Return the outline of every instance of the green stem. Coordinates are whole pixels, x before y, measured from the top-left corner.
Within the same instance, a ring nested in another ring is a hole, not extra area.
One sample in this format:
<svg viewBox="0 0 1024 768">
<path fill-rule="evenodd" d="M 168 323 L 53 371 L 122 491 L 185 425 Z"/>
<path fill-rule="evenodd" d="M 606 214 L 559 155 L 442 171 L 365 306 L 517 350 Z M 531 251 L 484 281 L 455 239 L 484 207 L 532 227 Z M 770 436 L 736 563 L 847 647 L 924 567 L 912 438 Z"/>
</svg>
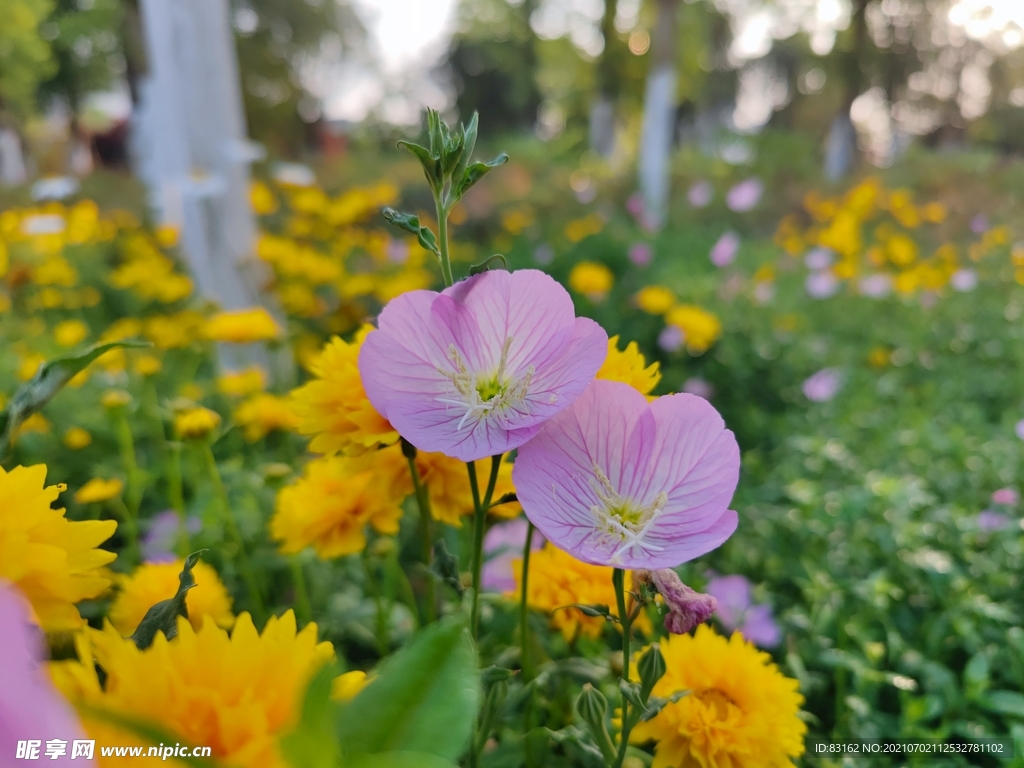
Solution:
<svg viewBox="0 0 1024 768">
<path fill-rule="evenodd" d="M 374 568 L 368 548 L 364 552 L 363 559 L 367 582 L 367 588 L 374 600 L 376 608 L 376 619 L 375 634 L 379 652 L 382 657 L 386 656 L 390 648 L 388 615 L 381 582 Z"/>
<path fill-rule="evenodd" d="M 171 441 L 167 453 L 167 477 L 169 501 L 173 510 L 177 513 L 179 520 L 179 534 L 177 548 L 178 554 L 184 559 L 192 550 L 185 509 L 181 463 L 181 442 Z"/>
<path fill-rule="evenodd" d="M 471 631 L 475 642 L 478 638 L 479 618 L 479 597 L 481 585 L 483 554 L 483 544 L 486 525 L 486 515 L 492 499 L 503 454 L 492 456 L 491 472 L 484 497 L 481 502 L 475 467 L 475 462 L 467 462 L 474 505 L 474 535 L 472 595 L 471 620 Z"/>
<path fill-rule="evenodd" d="M 138 541 L 138 527 L 136 517 L 125 503 L 122 497 L 119 496 L 110 500 L 111 508 L 115 515 L 123 522 L 128 542 L 128 551 L 132 553 L 132 557 L 137 561 L 141 559 Z"/>
<path fill-rule="evenodd" d="M 409 466 L 414 486 L 416 498 L 420 513 L 420 527 L 423 563 L 427 570 L 425 584 L 425 599 L 426 603 L 423 619 L 423 624 L 432 623 L 437 617 L 436 597 L 434 580 L 429 570 L 432 560 L 432 517 L 429 499 L 426 488 L 422 482 L 414 457 L 407 456 Z"/>
<path fill-rule="evenodd" d="M 529 566 L 534 530 L 533 524 L 528 521 L 528 526 L 522 561 L 521 582 L 520 613 L 520 640 L 521 646 L 520 659 L 523 682 L 528 683 L 532 678 L 532 672 L 529 655 L 528 590 Z"/>
<path fill-rule="evenodd" d="M 440 192 L 435 195 L 435 202 L 438 220 L 438 235 L 439 257 L 443 279 L 446 287 L 450 287 L 454 282 L 450 260 L 447 228 L 448 226 L 448 211 L 442 200 Z"/>
<path fill-rule="evenodd" d="M 290 559 L 290 565 L 294 583 L 296 603 L 296 611 L 297 617 L 301 625 L 305 625 L 312 620 L 312 609 L 305 578 L 303 566 L 299 559 L 298 555 L 293 555 Z"/>
<path fill-rule="evenodd" d="M 213 484 L 221 506 L 225 526 L 229 535 L 238 549 L 240 569 L 247 586 L 258 622 L 261 626 L 265 611 L 262 595 L 249 560 L 241 533 L 231 509 L 230 501 L 209 442 L 203 440 L 202 448 L 211 480 Z"/>
<path fill-rule="evenodd" d="M 627 614 L 625 592 L 625 570 L 616 568 L 613 572 L 613 584 L 616 595 L 618 614 L 622 627 L 622 645 L 623 661 L 621 679 L 628 682 L 630 669 L 630 645 L 632 621 L 632 617 Z M 618 751 L 612 768 L 621 768 L 625 758 L 629 742 L 629 735 L 632 728 L 631 717 L 628 710 L 629 702 L 623 695 L 621 704 L 622 714 L 622 723 Z"/>
<path fill-rule="evenodd" d="M 133 517 L 137 516 L 141 502 L 142 490 L 142 479 L 136 457 L 134 442 L 130 424 L 124 411 L 123 407 L 118 407 L 115 414 L 115 429 L 122 461 L 127 477 L 125 493 L 125 502 Z"/>
</svg>

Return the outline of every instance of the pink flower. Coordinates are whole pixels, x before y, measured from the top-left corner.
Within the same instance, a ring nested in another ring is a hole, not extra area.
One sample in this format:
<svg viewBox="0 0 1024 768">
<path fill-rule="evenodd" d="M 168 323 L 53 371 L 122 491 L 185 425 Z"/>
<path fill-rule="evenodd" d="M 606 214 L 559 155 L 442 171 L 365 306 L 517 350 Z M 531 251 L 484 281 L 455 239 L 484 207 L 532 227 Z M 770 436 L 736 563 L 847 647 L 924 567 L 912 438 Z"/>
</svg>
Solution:
<svg viewBox="0 0 1024 768">
<path fill-rule="evenodd" d="M 511 520 L 495 525 L 488 530 L 484 542 L 484 551 L 486 558 L 482 570 L 482 584 L 484 589 L 494 592 L 510 592 L 516 589 L 516 582 L 512 566 L 513 561 L 522 558 L 528 530 L 528 519 L 520 516 Z M 541 549 L 545 540 L 541 534 L 535 531 L 531 543 L 531 550 Z"/>
<path fill-rule="evenodd" d="M 46 765 L 95 766 L 94 761 L 70 761 L 70 745 L 73 740 L 84 739 L 83 731 L 68 703 L 57 692 L 40 662 L 44 658 L 41 634 L 29 619 L 29 606 L 22 596 L 7 582 L 0 581 L 0 694 L 0 758 L 6 764 L 15 757 L 18 741 L 41 740 L 54 739 L 67 740 L 67 755 L 47 760 L 41 749 L 39 756 L 46 760 Z"/>
<path fill-rule="evenodd" d="M 650 245 L 644 242 L 639 242 L 632 245 L 629 250 L 628 255 L 631 262 L 637 266 L 644 267 L 650 264 L 653 258 L 653 251 Z"/>
<path fill-rule="evenodd" d="M 660 348 L 667 352 L 674 352 L 679 350 L 683 345 L 685 338 L 683 331 L 677 325 L 666 325 L 659 334 L 657 342 Z"/>
<path fill-rule="evenodd" d="M 957 292 L 968 292 L 972 290 L 977 286 L 978 280 L 978 276 L 976 271 L 971 269 L 960 269 L 953 274 L 950 279 L 950 284 Z"/>
<path fill-rule="evenodd" d="M 537 433 L 543 423 L 575 401 L 594 377 L 607 355 L 607 334 L 592 319 L 576 318 L 570 296 L 553 278 L 533 269 L 511 273 L 498 270 L 485 272 L 455 284 L 440 293 L 424 290 L 407 292 L 390 302 L 379 317 L 379 329 L 367 335 L 359 356 L 359 370 L 370 402 L 408 441 L 421 450 L 441 452 L 464 461 L 477 460 L 517 448 Z"/>
<path fill-rule="evenodd" d="M 668 609 L 664 619 L 664 625 L 667 631 L 673 634 L 685 634 L 709 619 L 718 606 L 715 597 L 697 592 L 682 582 L 675 570 L 665 568 L 652 571 L 639 571 L 640 579 L 648 579 L 662 596 Z"/>
<path fill-rule="evenodd" d="M 727 207 L 736 212 L 747 212 L 757 205 L 763 193 L 763 184 L 758 178 L 751 178 L 737 184 L 728 191 L 726 198 Z"/>
<path fill-rule="evenodd" d="M 872 298 L 882 298 L 890 293 L 892 286 L 892 281 L 889 275 L 881 273 L 876 273 L 861 278 L 858 284 L 859 291 L 863 295 Z"/>
<path fill-rule="evenodd" d="M 805 288 L 809 296 L 815 299 L 823 299 L 828 298 L 835 294 L 839 288 L 839 281 L 831 271 L 820 271 L 809 274 L 805 281 Z"/>
<path fill-rule="evenodd" d="M 989 222 L 987 218 L 984 214 L 978 214 L 972 218 L 970 222 L 970 228 L 973 233 L 977 234 L 981 234 L 989 228 Z"/>
<path fill-rule="evenodd" d="M 1011 488 L 1003 488 L 993 492 L 991 499 L 993 503 L 1008 506 L 1015 506 L 1019 501 L 1019 495 L 1017 491 Z"/>
<path fill-rule="evenodd" d="M 834 254 L 830 249 L 822 247 L 816 247 L 807 253 L 803 261 L 809 270 L 821 270 L 829 268 L 832 264 L 834 260 Z"/>
<path fill-rule="evenodd" d="M 713 186 L 707 180 L 701 180 L 692 185 L 689 189 L 687 195 L 688 201 L 693 208 L 700 209 L 705 207 L 712 201 L 714 194 Z"/>
<path fill-rule="evenodd" d="M 1019 439 L 1024 440 L 1024 419 L 1017 421 L 1015 427 L 1015 434 Z"/>
<path fill-rule="evenodd" d="M 709 401 L 714 395 L 715 390 L 712 384 L 706 380 L 698 377 L 691 377 L 683 383 L 682 391 L 702 398 Z"/>
<path fill-rule="evenodd" d="M 535 437 L 520 449 L 512 475 L 524 512 L 549 541 L 586 563 L 632 569 L 657 569 L 676 566 L 720 546 L 735 530 L 739 517 L 728 507 L 738 480 L 740 459 L 736 440 L 714 408 L 704 399 L 688 394 L 666 395 L 650 403 L 637 391 L 624 383 L 597 380 L 569 407 L 547 422 Z"/>
<path fill-rule="evenodd" d="M 638 219 L 643 215 L 645 207 L 642 195 L 638 192 L 634 193 L 627 199 L 626 206 L 627 211 L 633 216 Z"/>
<path fill-rule="evenodd" d="M 804 395 L 813 402 L 826 402 L 834 398 L 842 384 L 842 374 L 837 368 L 825 368 L 814 374 L 804 381 L 802 388 Z"/>
<path fill-rule="evenodd" d="M 979 529 L 984 532 L 990 532 L 1005 529 L 1010 525 L 1011 519 L 1006 515 L 989 510 L 984 510 L 975 517 L 975 521 Z"/>
<path fill-rule="evenodd" d="M 764 604 L 754 604 L 750 582 L 741 575 L 733 575 L 714 578 L 708 582 L 706 589 L 717 602 L 716 614 L 723 625 L 729 631 L 739 630 L 746 639 L 762 647 L 776 647 L 781 639 L 781 629 L 773 618 L 770 605 Z"/>
<path fill-rule="evenodd" d="M 711 263 L 717 267 L 722 268 L 727 266 L 735 260 L 740 244 L 740 239 L 737 233 L 731 231 L 723 234 L 714 245 L 711 250 L 709 256 Z"/>
</svg>

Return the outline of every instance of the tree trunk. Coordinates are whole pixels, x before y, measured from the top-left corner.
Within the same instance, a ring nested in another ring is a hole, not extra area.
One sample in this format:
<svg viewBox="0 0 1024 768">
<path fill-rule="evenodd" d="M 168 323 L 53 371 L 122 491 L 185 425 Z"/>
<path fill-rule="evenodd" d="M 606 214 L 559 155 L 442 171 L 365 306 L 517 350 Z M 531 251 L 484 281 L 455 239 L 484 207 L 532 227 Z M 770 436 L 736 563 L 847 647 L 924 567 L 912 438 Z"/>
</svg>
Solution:
<svg viewBox="0 0 1024 768">
<path fill-rule="evenodd" d="M 664 225 L 667 214 L 671 175 L 671 160 L 677 76 L 676 63 L 678 0 L 658 0 L 658 19 L 652 42 L 650 67 L 646 87 L 638 169 L 639 184 L 645 207 L 646 225 L 656 229 Z"/>
<path fill-rule="evenodd" d="M 605 0 L 605 10 L 602 18 L 601 29 L 604 42 L 604 48 L 597 62 L 597 90 L 595 100 L 591 106 L 589 138 L 591 148 L 604 157 L 610 156 L 614 150 L 615 128 L 615 102 L 617 98 L 619 77 L 617 57 L 617 40 L 614 22 L 617 11 L 618 0 Z"/>
<path fill-rule="evenodd" d="M 845 59 L 845 91 L 842 109 L 833 121 L 827 141 L 824 168 L 824 174 L 829 181 L 836 181 L 846 175 L 855 163 L 858 153 L 856 132 L 850 117 L 850 110 L 854 101 L 861 92 L 865 80 L 862 66 L 863 50 L 867 35 L 866 18 L 866 10 L 869 0 L 857 0 L 852 21 L 853 31 L 853 44 Z"/>
<path fill-rule="evenodd" d="M 27 179 L 27 171 L 20 136 L 12 127 L 0 125 L 0 186 L 17 186 L 23 184 Z"/>
</svg>

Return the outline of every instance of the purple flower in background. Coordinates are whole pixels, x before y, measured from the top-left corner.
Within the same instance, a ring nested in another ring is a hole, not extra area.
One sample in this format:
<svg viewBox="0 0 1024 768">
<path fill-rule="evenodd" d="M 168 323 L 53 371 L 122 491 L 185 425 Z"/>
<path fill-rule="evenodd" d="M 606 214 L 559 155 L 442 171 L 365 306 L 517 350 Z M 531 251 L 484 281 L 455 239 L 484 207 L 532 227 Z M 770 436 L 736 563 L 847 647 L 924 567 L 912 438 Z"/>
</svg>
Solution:
<svg viewBox="0 0 1024 768">
<path fill-rule="evenodd" d="M 639 192 L 635 192 L 626 200 L 626 209 L 633 217 L 639 219 L 644 213 L 644 203 L 642 195 Z"/>
<path fill-rule="evenodd" d="M 543 425 L 536 436 L 520 448 L 513 470 L 513 482 L 526 515 L 551 542 L 584 562 L 630 569 L 656 569 L 673 567 L 719 547 L 735 531 L 739 516 L 728 508 L 738 481 L 740 460 L 737 442 L 716 410 L 706 400 L 687 394 L 664 395 L 650 403 L 635 388 L 621 382 L 595 380 L 578 400 Z"/>
<path fill-rule="evenodd" d="M 397 264 L 402 264 L 407 261 L 409 254 L 409 245 L 405 240 L 393 239 L 388 242 L 386 252 L 388 260 Z"/>
<path fill-rule="evenodd" d="M 554 250 L 549 244 L 543 243 L 534 248 L 534 258 L 537 263 L 543 265 L 547 265 L 551 263 L 554 258 Z"/>
<path fill-rule="evenodd" d="M 737 184 L 728 191 L 726 198 L 727 207 L 736 212 L 747 212 L 757 205 L 763 193 L 763 184 L 758 178 L 751 178 Z"/>
<path fill-rule="evenodd" d="M 69 741 L 86 737 L 72 709 L 55 688 L 42 663 L 44 656 L 43 633 L 30 621 L 30 608 L 23 596 L 8 582 L 0 580 L 0 693 L 0 753 L 5 764 L 14 759 L 18 742 L 31 738 L 43 740 L 58 738 Z M 57 766 L 95 766 L 95 761 L 72 762 L 69 754 L 56 759 L 46 759 L 45 764 Z"/>
<path fill-rule="evenodd" d="M 862 295 L 872 298 L 883 298 L 891 292 L 892 286 L 892 281 L 890 275 L 879 273 L 866 276 L 861 279 L 858 284 L 858 289 Z"/>
<path fill-rule="evenodd" d="M 766 304 L 772 301 L 776 294 L 776 287 L 774 281 L 758 281 L 755 285 L 753 291 L 753 297 L 756 303 L 762 305 Z"/>
<path fill-rule="evenodd" d="M 683 393 L 691 394 L 709 401 L 714 395 L 714 387 L 707 381 L 698 377 L 691 377 L 684 382 L 682 389 Z"/>
<path fill-rule="evenodd" d="M 839 281 L 831 271 L 820 271 L 809 274 L 805 281 L 805 288 L 809 296 L 819 300 L 831 297 L 839 290 Z"/>
<path fill-rule="evenodd" d="M 659 334 L 657 342 L 661 349 L 669 353 L 677 351 L 682 347 L 685 339 L 685 335 L 679 327 L 675 325 L 667 325 Z"/>
<path fill-rule="evenodd" d="M 484 552 L 486 557 L 482 570 L 482 584 L 484 589 L 494 592 L 511 592 L 517 587 L 512 567 L 512 561 L 522 558 L 528 529 L 528 521 L 526 517 L 521 516 L 511 520 L 495 525 L 487 532 L 484 542 Z M 539 531 L 535 531 L 531 543 L 531 550 L 541 549 L 545 540 Z"/>
<path fill-rule="evenodd" d="M 991 499 L 993 503 L 1006 506 L 1016 506 L 1019 501 L 1019 495 L 1017 491 L 1011 488 L 1003 488 L 993 492 Z"/>
<path fill-rule="evenodd" d="M 984 510 L 976 516 L 975 521 L 980 530 L 986 532 L 990 532 L 1007 528 L 1010 524 L 1011 520 L 1007 515 L 989 510 Z"/>
<path fill-rule="evenodd" d="M 723 625 L 730 631 L 739 630 L 746 639 L 762 647 L 775 647 L 781 640 L 782 634 L 780 628 L 773 618 L 770 606 L 766 604 L 753 604 L 751 584 L 746 578 L 740 575 L 711 578 L 706 588 L 708 593 L 718 601 L 716 613 Z"/>
<path fill-rule="evenodd" d="M 976 271 L 972 269 L 960 269 L 953 274 L 950 279 L 950 284 L 957 292 L 968 292 L 972 290 L 977 286 L 978 278 Z"/>
<path fill-rule="evenodd" d="M 838 368 L 825 368 L 814 374 L 804 381 L 802 385 L 802 391 L 807 398 L 814 402 L 825 402 L 834 398 L 842 384 L 842 375 Z"/>
<path fill-rule="evenodd" d="M 735 260 L 740 244 L 740 239 L 738 234 L 732 231 L 723 234 L 714 245 L 711 250 L 709 256 L 711 263 L 717 267 L 722 268 L 727 266 Z"/>
<path fill-rule="evenodd" d="M 1024 418 L 1015 424 L 1015 434 L 1019 439 L 1024 440 Z"/>
<path fill-rule="evenodd" d="M 631 262 L 636 265 L 641 267 L 645 267 L 649 265 L 653 258 L 653 250 L 649 244 L 644 242 L 633 243 L 629 250 L 628 255 Z"/>
<path fill-rule="evenodd" d="M 544 422 L 571 404 L 593 379 L 607 355 L 607 335 L 599 325 L 588 318 L 576 318 L 569 293 L 551 277 L 537 270 L 494 270 L 475 275 L 438 293 L 427 290 L 410 291 L 392 300 L 379 315 L 379 329 L 368 334 L 359 354 L 359 369 L 369 401 L 408 441 L 421 450 L 441 452 L 464 461 L 477 460 L 516 449 L 536 434 Z"/>
<path fill-rule="evenodd" d="M 141 551 L 144 562 L 153 563 L 161 563 L 174 562 L 177 558 L 175 551 L 181 532 L 181 518 L 175 510 L 166 510 L 157 514 L 150 520 L 148 529 L 141 543 Z M 186 528 L 189 533 L 194 535 L 202 529 L 202 521 L 196 517 L 189 517 L 185 523 Z"/>
<path fill-rule="evenodd" d="M 988 230 L 989 226 L 989 222 L 987 218 L 984 214 L 978 214 L 971 219 L 970 226 L 971 231 L 975 234 L 981 234 Z"/>
<path fill-rule="evenodd" d="M 712 184 L 704 179 L 693 184 L 688 190 L 687 197 L 689 204 L 694 208 L 701 209 L 709 205 L 712 200 L 714 195 Z"/>
<path fill-rule="evenodd" d="M 826 269 L 832 265 L 834 261 L 834 254 L 830 249 L 822 247 L 816 247 L 807 253 L 804 258 L 804 262 L 808 269 L 813 270 L 822 270 Z"/>
</svg>

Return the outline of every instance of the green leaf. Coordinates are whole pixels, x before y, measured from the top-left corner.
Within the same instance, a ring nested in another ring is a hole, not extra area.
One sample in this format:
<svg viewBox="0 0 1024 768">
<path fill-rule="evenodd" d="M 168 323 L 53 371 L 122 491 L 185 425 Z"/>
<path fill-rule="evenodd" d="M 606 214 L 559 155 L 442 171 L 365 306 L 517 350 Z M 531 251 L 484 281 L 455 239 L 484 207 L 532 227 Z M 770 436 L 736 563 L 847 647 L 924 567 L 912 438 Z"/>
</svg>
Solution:
<svg viewBox="0 0 1024 768">
<path fill-rule="evenodd" d="M 490 170 L 503 164 L 508 161 L 508 156 L 504 152 L 489 162 L 475 162 L 468 166 L 461 179 L 457 181 L 453 197 L 453 201 L 459 200 L 468 190 L 482 179 Z"/>
<path fill-rule="evenodd" d="M 430 567 L 430 571 L 455 590 L 461 599 L 464 592 L 464 588 L 461 582 L 457 557 L 449 552 L 443 539 L 438 539 L 433 546 L 434 557 Z"/>
<path fill-rule="evenodd" d="M 566 607 L 572 607 L 577 609 L 586 616 L 591 617 L 601 617 L 607 620 L 618 621 L 617 617 L 611 615 L 609 606 L 601 604 L 596 604 L 592 605 L 573 603 Z"/>
<path fill-rule="evenodd" d="M 417 234 L 419 244 L 424 248 L 439 256 L 440 254 L 435 235 L 428 227 L 421 227 Z"/>
<path fill-rule="evenodd" d="M 458 180 L 462 179 L 471 157 L 474 150 L 477 139 L 479 118 L 478 114 L 475 110 L 469 122 L 469 123 L 463 127 L 463 150 L 460 158 L 452 174 L 452 178 Z"/>
<path fill-rule="evenodd" d="M 431 151 L 420 145 L 402 140 L 398 142 L 398 146 L 405 149 L 415 156 L 420 162 L 429 185 L 433 188 L 438 188 L 442 180 L 441 167 L 439 160 Z"/>
<path fill-rule="evenodd" d="M 994 690 L 983 695 L 979 702 L 985 709 L 1000 714 L 1024 718 L 1024 694 L 1007 690 Z"/>
<path fill-rule="evenodd" d="M 455 764 L 445 759 L 426 753 L 402 751 L 370 755 L 363 755 L 348 759 L 344 763 L 344 768 L 458 768 Z"/>
<path fill-rule="evenodd" d="M 688 689 L 682 691 L 678 691 L 666 698 L 652 696 L 648 700 L 646 707 L 646 711 L 639 717 L 641 722 L 647 721 L 656 717 L 665 706 L 670 703 L 675 703 L 691 692 Z"/>
<path fill-rule="evenodd" d="M 28 418 L 44 406 L 77 374 L 106 352 L 116 348 L 139 348 L 151 346 L 148 342 L 133 340 L 124 340 L 93 346 L 80 356 L 60 358 L 42 364 L 33 377 L 16 391 L 7 407 L 0 414 L 0 459 L 5 455 L 18 428 Z"/>
<path fill-rule="evenodd" d="M 320 670 L 310 683 L 303 702 L 301 719 L 292 732 L 281 738 L 281 746 L 285 756 L 294 768 L 336 768 L 340 759 L 340 748 L 334 726 L 335 718 L 340 707 L 330 699 L 333 678 L 339 673 L 333 662 Z"/>
<path fill-rule="evenodd" d="M 667 668 L 658 643 L 653 643 L 640 659 L 637 665 L 641 680 L 640 696 L 643 701 L 647 702 L 655 685 L 666 674 Z"/>
<path fill-rule="evenodd" d="M 362 690 L 340 713 L 336 723 L 347 766 L 353 756 L 399 751 L 425 752 L 450 760 L 457 759 L 468 742 L 473 726 L 480 694 L 479 675 L 475 652 L 461 613 L 433 624 L 418 633 L 407 646 L 383 662 L 373 683 Z"/>
<path fill-rule="evenodd" d="M 388 207 L 382 209 L 382 214 L 389 223 L 396 227 L 412 234 L 418 235 L 421 228 L 420 222 L 417 215 L 413 214 L 405 214 Z"/>
<path fill-rule="evenodd" d="M 481 263 L 471 266 L 469 270 L 469 276 L 473 276 L 493 269 L 508 269 L 507 262 L 504 255 L 500 254 L 494 254 Z M 500 268 L 498 265 L 500 262 Z"/>
<path fill-rule="evenodd" d="M 192 571 L 204 549 L 189 555 L 179 576 L 179 585 L 175 595 L 150 607 L 131 637 L 140 651 L 148 648 L 152 643 L 157 632 L 162 631 L 168 640 L 173 639 L 177 634 L 177 616 L 188 618 L 186 600 L 187 592 L 196 585 Z"/>
<path fill-rule="evenodd" d="M 427 119 L 429 142 L 429 149 L 431 156 L 439 158 L 444 145 L 443 134 L 441 128 L 442 122 L 438 111 L 428 108 L 427 113 Z"/>
</svg>

